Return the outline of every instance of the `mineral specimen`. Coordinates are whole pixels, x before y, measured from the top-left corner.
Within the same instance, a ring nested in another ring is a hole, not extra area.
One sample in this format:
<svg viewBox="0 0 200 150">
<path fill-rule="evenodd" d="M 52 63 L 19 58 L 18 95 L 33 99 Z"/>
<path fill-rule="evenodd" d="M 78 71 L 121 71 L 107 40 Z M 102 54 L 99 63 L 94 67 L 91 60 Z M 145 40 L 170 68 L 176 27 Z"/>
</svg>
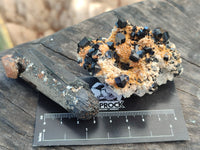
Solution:
<svg viewBox="0 0 200 150">
<path fill-rule="evenodd" d="M 82 119 L 89 119 L 93 117 L 98 113 L 99 109 L 99 101 L 95 98 L 90 89 L 89 85 L 81 79 L 77 77 L 68 70 L 66 70 L 58 64 L 55 63 L 47 57 L 40 52 L 35 49 L 20 49 L 12 55 L 7 55 L 2 57 L 2 61 L 7 77 L 15 79 L 19 77 L 32 84 L 36 87 L 36 89 L 64 108 L 69 112 L 73 113 L 77 118 Z M 87 45 L 88 43 L 87 39 L 84 39 L 79 46 L 83 47 Z M 91 57 L 87 56 L 89 57 L 83 62 L 89 64 L 93 61 Z"/>
<path fill-rule="evenodd" d="M 152 31 L 147 27 L 133 26 L 127 21 L 119 19 L 116 23 L 112 31 L 110 36 L 106 39 L 107 38 L 100 38 L 96 40 L 89 40 L 86 38 L 79 42 L 78 47 L 78 51 L 79 59 L 82 60 L 80 64 L 82 66 L 90 72 L 95 76 L 99 78 L 103 78 L 103 82 L 109 85 L 110 88 L 119 95 L 123 95 L 125 98 L 130 97 L 133 93 L 139 96 L 143 96 L 146 93 L 152 94 L 156 90 L 158 85 L 164 84 L 169 80 L 173 80 L 174 76 L 180 75 L 183 70 L 181 63 L 182 61 L 179 53 L 176 49 L 175 45 L 169 41 L 169 33 L 161 28 L 157 28 Z"/>
</svg>

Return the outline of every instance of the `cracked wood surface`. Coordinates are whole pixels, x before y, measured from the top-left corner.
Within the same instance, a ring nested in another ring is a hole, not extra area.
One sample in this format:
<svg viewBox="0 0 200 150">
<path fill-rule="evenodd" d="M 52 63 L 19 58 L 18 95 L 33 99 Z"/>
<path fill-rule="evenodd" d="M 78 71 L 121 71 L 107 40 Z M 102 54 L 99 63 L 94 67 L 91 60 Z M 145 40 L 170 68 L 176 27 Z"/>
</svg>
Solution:
<svg viewBox="0 0 200 150">
<path fill-rule="evenodd" d="M 47 147 L 33 148 L 32 145 L 35 119 L 35 115 L 37 104 L 38 92 L 24 81 L 20 79 L 15 80 L 9 79 L 5 76 L 2 64 L 0 64 L 0 145 L 0 149 L 5 150 L 20 149 L 38 149 L 42 150 L 49 149 L 59 150 L 66 149 L 79 149 L 83 150 L 102 149 L 181 149 L 189 149 L 193 150 L 200 149 L 200 82 L 200 30 L 200 9 L 199 0 L 151 0 L 127 6 L 108 12 L 87 20 L 79 24 L 62 30 L 50 36 L 27 43 L 16 47 L 11 50 L 1 52 L 0 57 L 14 52 L 12 50 L 16 50 L 31 48 L 37 48 L 42 53 L 58 63 L 61 66 L 67 70 L 71 70 L 74 75 L 81 76 L 83 75 L 77 72 L 76 55 L 77 44 L 84 36 L 88 36 L 94 39 L 100 36 L 108 37 L 111 30 L 119 15 L 135 25 L 149 26 L 151 29 L 159 26 L 169 31 L 171 41 L 176 44 L 177 48 L 182 53 L 184 72 L 180 77 L 175 78 L 175 85 L 181 102 L 186 123 L 189 133 L 190 141 L 180 142 L 167 142 L 155 143 L 133 144 L 108 145 L 90 146 Z"/>
</svg>

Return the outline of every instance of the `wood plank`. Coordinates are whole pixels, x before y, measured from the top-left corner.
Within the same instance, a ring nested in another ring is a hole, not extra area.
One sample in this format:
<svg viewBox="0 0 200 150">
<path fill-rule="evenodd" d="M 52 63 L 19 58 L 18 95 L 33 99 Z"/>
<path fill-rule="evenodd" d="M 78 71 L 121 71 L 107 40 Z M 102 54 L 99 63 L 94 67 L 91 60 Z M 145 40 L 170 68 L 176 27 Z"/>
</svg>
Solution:
<svg viewBox="0 0 200 150">
<path fill-rule="evenodd" d="M 137 25 L 148 26 L 152 28 L 159 26 L 169 31 L 171 37 L 170 40 L 175 44 L 182 54 L 184 71 L 182 75 L 175 79 L 176 88 L 183 108 L 183 111 L 191 140 L 184 142 L 170 142 L 135 144 L 107 145 L 95 146 L 80 146 L 41 148 L 32 148 L 32 144 L 35 116 L 35 111 L 37 104 L 37 91 L 20 79 L 14 80 L 6 78 L 3 69 L 2 64 L 0 64 L 0 133 L 4 136 L 0 136 L 0 149 L 39 149 L 43 150 L 48 149 L 85 149 L 89 150 L 96 149 L 174 149 L 200 149 L 200 131 L 199 127 L 200 121 L 200 80 L 199 76 L 200 72 L 200 55 L 199 50 L 200 40 L 200 15 L 199 17 L 200 9 L 199 0 L 189 1 L 191 0 L 149 0 L 120 8 L 100 15 L 68 28 L 62 30 L 50 36 L 40 39 L 18 46 L 11 50 L 1 52 L 0 57 L 17 51 L 29 49 L 33 48 L 39 50 L 41 53 L 57 63 L 77 76 L 81 76 L 85 74 L 72 69 L 77 67 L 74 62 L 76 62 L 76 53 L 77 43 L 85 36 L 96 38 L 100 36 L 108 37 L 111 30 L 118 16 L 122 17 Z"/>
</svg>

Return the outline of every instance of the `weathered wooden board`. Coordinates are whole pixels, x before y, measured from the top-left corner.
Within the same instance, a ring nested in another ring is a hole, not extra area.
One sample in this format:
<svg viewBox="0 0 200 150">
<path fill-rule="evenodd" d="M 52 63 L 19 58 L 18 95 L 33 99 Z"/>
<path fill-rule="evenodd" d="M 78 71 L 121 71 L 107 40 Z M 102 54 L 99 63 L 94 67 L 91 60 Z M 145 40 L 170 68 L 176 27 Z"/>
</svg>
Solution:
<svg viewBox="0 0 200 150">
<path fill-rule="evenodd" d="M 116 21 L 118 16 L 122 17 L 128 20 L 133 24 L 147 26 L 154 28 L 159 26 L 169 31 L 171 37 L 171 41 L 176 44 L 182 55 L 183 61 L 184 73 L 179 77 L 175 79 L 175 83 L 182 106 L 184 115 L 189 132 L 191 141 L 182 142 L 158 143 L 133 144 L 90 146 L 80 146 L 43 148 L 33 148 L 32 145 L 35 118 L 35 114 L 37 103 L 37 98 L 38 92 L 25 82 L 20 79 L 15 80 L 9 79 L 5 76 L 2 64 L 0 64 L 0 149 L 6 150 L 9 149 L 63 149 L 97 149 L 200 149 L 200 75 L 200 15 L 200 0 L 189 1 L 191 0 L 150 0 L 117 9 L 100 15 L 85 21 L 79 24 L 62 30 L 48 37 L 36 40 L 32 42 L 17 46 L 11 50 L 1 52 L 0 57 L 11 53 L 15 50 L 34 48 L 38 50 L 45 55 L 56 62 L 61 66 L 72 71 L 75 75 L 82 76 L 78 72 L 73 69 L 77 66 L 70 62 L 76 62 L 76 52 L 77 44 L 84 36 L 88 36 L 92 38 L 96 38 L 100 36 L 108 37 L 113 25 Z"/>
</svg>

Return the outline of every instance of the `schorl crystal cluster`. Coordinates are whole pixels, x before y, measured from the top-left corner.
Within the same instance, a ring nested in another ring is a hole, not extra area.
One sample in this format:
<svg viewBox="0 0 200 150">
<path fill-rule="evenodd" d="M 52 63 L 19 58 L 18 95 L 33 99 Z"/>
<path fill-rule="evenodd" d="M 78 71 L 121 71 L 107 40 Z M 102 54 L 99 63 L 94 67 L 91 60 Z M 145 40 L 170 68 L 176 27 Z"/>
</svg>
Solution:
<svg viewBox="0 0 200 150">
<path fill-rule="evenodd" d="M 90 40 L 86 37 L 81 40 L 78 44 L 79 63 L 93 75 L 97 77 L 103 78 L 105 83 L 107 83 L 116 93 L 125 97 L 129 97 L 133 94 L 140 96 L 142 96 L 146 93 L 152 94 L 156 90 L 158 86 L 164 84 L 169 80 L 173 80 L 174 76 L 176 76 L 182 73 L 183 69 L 181 65 L 182 59 L 181 61 L 180 55 L 176 48 L 174 44 L 169 41 L 169 33 L 161 28 L 157 28 L 151 31 L 148 27 L 132 26 L 129 22 L 122 19 L 118 19 L 113 29 L 109 38 L 99 38 L 95 40 Z"/>
</svg>

